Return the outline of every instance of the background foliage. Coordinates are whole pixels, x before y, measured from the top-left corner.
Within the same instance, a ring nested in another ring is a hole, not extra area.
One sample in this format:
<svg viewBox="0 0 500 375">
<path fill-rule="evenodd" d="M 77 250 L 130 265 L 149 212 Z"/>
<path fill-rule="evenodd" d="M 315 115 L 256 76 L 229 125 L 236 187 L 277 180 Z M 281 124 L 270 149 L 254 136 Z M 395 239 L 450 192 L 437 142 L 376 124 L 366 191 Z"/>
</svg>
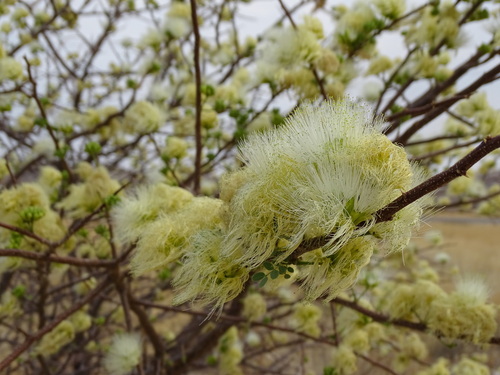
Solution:
<svg viewBox="0 0 500 375">
<path fill-rule="evenodd" d="M 259 221 L 237 213 L 237 202 L 263 212 L 277 202 L 265 203 L 267 193 L 232 199 L 240 187 L 268 175 L 262 186 L 271 191 L 285 191 L 291 175 L 277 176 L 283 169 L 270 167 L 251 152 L 265 148 L 266 134 L 282 134 L 286 118 L 305 101 L 314 120 L 329 107 L 363 112 L 374 121 L 381 115 L 385 121 L 371 143 L 345 146 L 353 166 L 369 173 L 362 157 L 378 150 L 405 148 L 407 159 L 419 165 L 420 181 L 399 187 L 398 194 L 363 216 L 352 199 L 338 212 L 348 212 L 355 231 L 371 220 L 373 225 L 396 223 L 408 207 L 425 204 L 426 214 L 455 207 L 493 216 L 500 215 L 500 189 L 495 151 L 500 145 L 500 115 L 486 93 L 500 76 L 499 1 L 474 0 L 434 1 L 407 4 L 402 0 L 376 0 L 340 5 L 333 1 L 267 1 L 1 0 L 0 5 L 0 344 L 0 370 L 10 374 L 171 374 L 190 373 L 349 374 L 354 373 L 489 374 L 499 367 L 495 308 L 481 279 L 460 278 L 448 255 L 438 250 L 443 238 L 431 231 L 424 246 L 404 243 L 404 256 L 376 246 L 351 276 L 331 283 L 328 295 L 316 287 L 329 277 L 316 277 L 335 231 L 307 232 L 292 249 L 292 239 L 282 237 L 262 260 L 247 259 L 244 268 L 207 267 L 226 244 L 215 234 L 219 228 L 239 220 L 234 233 L 259 234 Z M 388 168 L 396 151 L 380 152 L 379 176 L 402 174 L 401 168 Z M 389 56 L 384 39 L 401 45 L 400 57 Z M 256 10 L 265 18 L 276 17 L 269 26 L 247 15 Z M 258 159 L 269 170 L 247 177 Z M 301 138 L 275 150 L 281 150 L 302 149 Z M 348 94 L 367 102 L 362 108 L 343 98 Z M 240 142 L 246 141 L 243 152 L 252 162 L 236 158 Z M 206 259 L 192 249 L 206 250 L 219 241 Z M 340 265 L 337 246 L 327 260 Z M 217 274 L 217 283 L 204 282 L 202 276 Z M 448 280 L 457 280 L 453 290 L 439 285 Z M 285 257 L 272 252 L 282 247 L 291 250 Z M 236 282 L 217 295 L 228 280 Z M 335 113 L 325 121 L 344 118 Z"/>
</svg>

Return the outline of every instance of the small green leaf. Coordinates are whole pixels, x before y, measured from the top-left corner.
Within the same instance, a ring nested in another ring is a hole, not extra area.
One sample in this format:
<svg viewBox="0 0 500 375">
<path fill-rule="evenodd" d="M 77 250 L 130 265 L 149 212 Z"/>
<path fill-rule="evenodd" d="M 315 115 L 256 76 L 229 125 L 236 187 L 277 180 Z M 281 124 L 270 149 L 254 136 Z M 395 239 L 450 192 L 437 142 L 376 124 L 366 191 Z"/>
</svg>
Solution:
<svg viewBox="0 0 500 375">
<path fill-rule="evenodd" d="M 86 151 L 89 155 L 94 156 L 98 155 L 101 151 L 101 145 L 97 142 L 96 142 L 90 141 L 92 142 L 88 142 L 85 146 L 85 153 Z"/>
<path fill-rule="evenodd" d="M 274 265 L 271 263 L 266 261 L 266 262 L 263 263 L 263 265 L 266 269 L 270 271 L 274 270 Z"/>
<path fill-rule="evenodd" d="M 259 272 L 257 273 L 252 276 L 252 280 L 254 281 L 258 281 L 264 279 L 266 277 L 265 273 L 261 272 Z"/>
<path fill-rule="evenodd" d="M 267 276 L 261 280 L 259 284 L 259 287 L 262 287 L 260 288 L 264 287 L 268 280 L 268 277 Z"/>
<path fill-rule="evenodd" d="M 116 205 L 120 202 L 120 197 L 116 195 L 110 195 L 103 200 L 105 205 L 109 208 L 110 207 L 112 207 Z"/>
<path fill-rule="evenodd" d="M 287 267 L 287 271 L 291 273 L 294 273 L 295 269 L 292 267 Z"/>
<path fill-rule="evenodd" d="M 17 286 L 13 288 L 11 293 L 17 298 L 21 298 L 25 295 L 26 291 L 26 287 L 23 285 L 17 285 Z"/>
<path fill-rule="evenodd" d="M 328 366 L 323 369 L 323 375 L 336 375 L 337 373 L 336 369 L 332 367 Z"/>
<path fill-rule="evenodd" d="M 287 270 L 287 267 L 280 265 L 279 264 L 278 269 L 280 274 L 285 274 Z"/>
<path fill-rule="evenodd" d="M 285 274 L 284 277 L 286 279 L 290 279 L 291 277 L 291 275 L 289 274 Z"/>
<path fill-rule="evenodd" d="M 42 117 L 38 117 L 34 120 L 34 124 L 39 126 L 42 127 L 46 127 L 48 124 L 48 122 L 46 118 Z"/>
<path fill-rule="evenodd" d="M 270 274 L 271 279 L 276 279 L 278 278 L 280 274 L 278 270 L 274 269 L 276 270 L 273 270 Z"/>
<path fill-rule="evenodd" d="M 159 279 L 163 281 L 167 280 L 171 276 L 171 272 L 168 268 L 164 268 L 166 269 L 161 270 L 158 275 Z"/>
</svg>

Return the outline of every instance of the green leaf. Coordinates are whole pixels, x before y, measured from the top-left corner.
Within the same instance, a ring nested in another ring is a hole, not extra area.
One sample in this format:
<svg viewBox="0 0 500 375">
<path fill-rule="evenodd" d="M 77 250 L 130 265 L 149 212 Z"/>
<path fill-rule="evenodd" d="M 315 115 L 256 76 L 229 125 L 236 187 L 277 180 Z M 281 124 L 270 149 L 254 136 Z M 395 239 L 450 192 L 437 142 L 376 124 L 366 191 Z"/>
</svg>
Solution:
<svg viewBox="0 0 500 375">
<path fill-rule="evenodd" d="M 270 271 L 274 270 L 274 266 L 271 262 L 267 262 L 267 261 L 263 263 L 263 265 L 266 269 Z"/>
<path fill-rule="evenodd" d="M 290 279 L 291 277 L 291 275 L 289 274 L 285 274 L 284 277 L 286 279 Z"/>
<path fill-rule="evenodd" d="M 42 127 L 46 127 L 48 124 L 47 119 L 43 117 L 38 117 L 34 120 L 34 124 L 39 126 Z"/>
<path fill-rule="evenodd" d="M 158 275 L 159 279 L 163 281 L 167 280 L 171 276 L 171 272 L 170 269 L 166 268 L 162 270 L 161 270 Z"/>
<path fill-rule="evenodd" d="M 295 269 L 292 267 L 287 267 L 287 271 L 291 273 L 294 273 Z"/>
<path fill-rule="evenodd" d="M 85 153 L 86 151 L 89 155 L 94 156 L 98 155 L 101 151 L 101 146 L 99 143 L 95 142 L 91 141 L 93 142 L 88 142 L 85 146 Z"/>
<path fill-rule="evenodd" d="M 323 369 L 323 375 L 337 375 L 337 372 L 335 368 L 333 367 L 328 366 Z"/>
<path fill-rule="evenodd" d="M 261 272 L 259 272 L 257 273 L 252 276 L 252 280 L 254 281 L 258 281 L 264 279 L 266 277 L 265 273 Z"/>
<path fill-rule="evenodd" d="M 17 285 L 17 286 L 13 288 L 11 293 L 17 298 L 21 298 L 25 295 L 26 291 L 26 287 L 23 285 Z"/>
<path fill-rule="evenodd" d="M 280 274 L 285 274 L 287 271 L 287 267 L 280 265 L 279 264 L 278 269 Z"/>
<path fill-rule="evenodd" d="M 264 287 L 268 280 L 268 278 L 266 277 L 262 279 L 259 284 L 259 287 L 262 287 L 260 288 Z"/>
<path fill-rule="evenodd" d="M 274 269 L 276 270 L 273 270 L 270 274 L 271 279 L 276 279 L 278 278 L 280 274 L 278 270 Z"/>
</svg>

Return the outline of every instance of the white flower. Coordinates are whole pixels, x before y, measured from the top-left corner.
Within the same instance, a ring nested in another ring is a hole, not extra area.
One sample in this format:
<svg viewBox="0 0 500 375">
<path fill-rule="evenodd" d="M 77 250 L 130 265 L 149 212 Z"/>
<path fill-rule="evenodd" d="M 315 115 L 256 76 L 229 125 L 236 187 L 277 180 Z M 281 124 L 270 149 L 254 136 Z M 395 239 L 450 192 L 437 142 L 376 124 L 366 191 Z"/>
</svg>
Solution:
<svg viewBox="0 0 500 375">
<path fill-rule="evenodd" d="M 110 348 L 104 359 L 104 366 L 111 375 L 123 375 L 130 372 L 139 364 L 141 356 L 141 340 L 138 334 L 130 333 L 124 333 L 113 337 L 112 343 Z"/>
<path fill-rule="evenodd" d="M 285 125 L 267 132 L 250 136 L 240 148 L 241 158 L 246 165 L 245 169 L 226 178 L 222 186 L 221 197 L 226 195 L 224 186 L 232 186 L 232 176 L 239 181 L 236 191 L 230 194 L 229 204 L 230 220 L 227 237 L 223 244 L 222 252 L 225 256 L 237 258 L 244 267 L 256 268 L 278 250 L 278 262 L 291 254 L 303 240 L 323 236 L 327 238 L 327 244 L 309 261 L 314 265 L 300 275 L 305 281 L 308 296 L 316 299 L 324 291 L 332 298 L 338 292 L 352 285 L 361 269 L 369 261 L 376 239 L 366 235 L 373 232 L 386 243 L 389 251 L 395 251 L 407 244 L 411 229 L 418 221 L 421 211 L 418 205 L 409 206 L 398 213 L 392 221 L 375 225 L 373 214 L 413 186 L 415 177 L 404 150 L 390 142 L 378 129 L 382 124 L 377 120 L 374 125 L 369 110 L 348 101 L 332 101 L 317 107 L 305 105 L 286 121 Z M 277 248 L 278 243 L 286 243 L 281 247 Z"/>
<path fill-rule="evenodd" d="M 22 78 L 23 72 L 23 68 L 20 62 L 19 62 L 13 58 L 9 57 L 0 58 L 0 82 L 7 79 L 12 80 L 16 80 Z"/>
<path fill-rule="evenodd" d="M 138 132 L 139 133 L 147 133 L 155 131 L 160 127 L 164 118 L 162 113 L 158 107 L 146 101 L 139 101 L 135 103 L 125 112 L 124 123 L 127 130 L 132 133 Z"/>
</svg>

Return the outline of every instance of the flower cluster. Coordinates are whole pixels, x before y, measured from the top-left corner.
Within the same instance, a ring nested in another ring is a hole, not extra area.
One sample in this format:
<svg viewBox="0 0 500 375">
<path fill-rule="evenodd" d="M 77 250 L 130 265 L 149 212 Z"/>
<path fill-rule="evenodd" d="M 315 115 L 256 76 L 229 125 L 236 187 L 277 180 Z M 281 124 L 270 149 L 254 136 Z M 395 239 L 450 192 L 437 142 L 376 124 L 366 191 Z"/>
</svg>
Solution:
<svg viewBox="0 0 500 375">
<path fill-rule="evenodd" d="M 222 180 L 220 199 L 193 198 L 181 189 L 162 185 L 139 191 L 136 199 L 126 199 L 115 213 L 117 227 L 125 240 L 138 242 L 131 266 L 137 274 L 166 265 L 181 258 L 183 265 L 173 280 L 178 289 L 174 300 L 179 303 L 194 299 L 220 306 L 240 294 L 248 277 L 265 263 L 271 271 L 270 278 L 290 278 L 289 272 L 298 272 L 307 298 L 312 300 L 324 295 L 330 300 L 354 283 L 360 271 L 369 261 L 374 251 L 391 252 L 401 250 L 408 242 L 411 228 L 418 223 L 421 209 L 419 204 L 413 204 L 397 213 L 390 222 L 377 223 L 375 213 L 415 184 L 416 175 L 403 150 L 393 144 L 378 130 L 382 124 L 378 119 L 374 124 L 366 108 L 347 101 L 332 101 L 319 106 L 305 105 L 292 116 L 283 127 L 250 137 L 239 147 L 244 168 L 228 175 Z M 324 244 L 298 258 L 293 255 L 303 241 L 324 237 Z M 302 266 L 296 271 L 291 266 L 298 261 Z M 177 199 L 178 194 L 188 200 Z"/>
</svg>

